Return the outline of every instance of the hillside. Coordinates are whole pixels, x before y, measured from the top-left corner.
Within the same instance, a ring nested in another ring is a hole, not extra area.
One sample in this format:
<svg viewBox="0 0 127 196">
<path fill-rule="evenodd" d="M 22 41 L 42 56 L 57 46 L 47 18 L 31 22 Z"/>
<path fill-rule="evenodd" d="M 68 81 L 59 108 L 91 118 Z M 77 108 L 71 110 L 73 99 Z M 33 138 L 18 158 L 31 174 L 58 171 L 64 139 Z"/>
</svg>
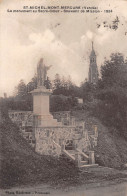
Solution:
<svg viewBox="0 0 127 196">
<path fill-rule="evenodd" d="M 44 156 L 38 155 L 20 135 L 19 132 L 18 127 L 14 124 L 6 117 L 1 124 L 0 127 L 1 144 L 0 149 L 0 161 L 1 165 L 0 170 L 1 175 L 0 176 L 0 188 L 7 188 L 15 186 L 25 185 L 47 184 L 53 185 L 58 187 L 73 186 L 77 186 L 85 183 L 89 183 L 100 182 L 106 180 L 119 180 L 122 178 L 126 178 L 127 176 L 120 172 L 114 169 L 110 169 L 101 167 L 79 171 L 72 162 L 67 161 L 61 158 L 59 159 L 48 156 Z M 127 158 L 127 145 L 123 139 L 115 138 L 109 134 L 108 130 L 102 126 L 96 119 L 88 117 L 86 114 L 76 111 L 75 116 L 80 116 L 78 117 L 84 119 L 88 122 L 89 120 L 97 123 L 98 122 L 99 138 L 98 146 L 96 149 L 96 161 L 102 166 L 108 166 L 116 168 L 123 165 Z"/>
<path fill-rule="evenodd" d="M 61 179 L 67 178 L 71 178 L 77 175 L 78 171 L 73 164 L 71 165 L 62 160 L 59 160 L 55 158 L 47 156 L 42 156 L 38 155 L 20 135 L 17 126 L 14 124 L 8 119 L 1 124 L 0 128 L 1 142 L 0 154 L 1 168 L 0 166 L 1 172 L 1 186 L 2 188 L 6 188 L 12 186 L 30 184 L 38 182 L 43 182 L 47 183 L 53 181 L 57 183 L 58 180 Z"/>
<path fill-rule="evenodd" d="M 99 165 L 108 167 L 117 168 L 122 168 L 127 161 L 127 140 L 123 137 L 121 136 L 117 133 L 115 131 L 112 127 L 106 127 L 103 125 L 101 123 L 97 118 L 92 117 L 92 115 L 86 111 L 82 111 L 81 110 L 77 111 L 73 111 L 72 113 L 76 118 L 80 120 L 84 120 L 86 124 L 97 125 L 98 129 L 99 136 L 98 137 L 98 144 L 96 148 L 95 149 L 96 161 Z"/>
</svg>

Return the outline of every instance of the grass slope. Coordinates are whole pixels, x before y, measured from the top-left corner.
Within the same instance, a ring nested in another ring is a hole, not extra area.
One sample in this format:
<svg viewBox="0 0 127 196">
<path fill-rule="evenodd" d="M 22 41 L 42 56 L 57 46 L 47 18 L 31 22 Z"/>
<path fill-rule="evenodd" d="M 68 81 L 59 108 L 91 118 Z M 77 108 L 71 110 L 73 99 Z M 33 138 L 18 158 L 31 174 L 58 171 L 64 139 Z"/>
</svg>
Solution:
<svg viewBox="0 0 127 196">
<path fill-rule="evenodd" d="M 85 111 L 80 111 L 74 111 L 73 114 L 78 120 L 84 120 L 87 126 L 88 125 L 97 125 L 98 129 L 99 136 L 98 137 L 98 144 L 96 148 L 95 149 L 96 162 L 100 164 L 99 165 L 108 167 L 117 168 L 122 168 L 125 163 L 127 163 L 127 140 L 123 137 L 118 134 L 112 127 L 107 127 L 103 126 L 99 120 L 93 117 L 92 116 L 92 115 Z"/>
<path fill-rule="evenodd" d="M 0 180 L 1 178 L 0 187 L 3 188 L 8 188 L 13 186 L 39 184 L 45 183 L 47 184 L 51 184 L 58 187 L 75 186 L 80 185 L 86 183 L 90 183 L 99 182 L 105 180 L 112 180 L 117 179 L 126 178 L 127 176 L 122 174 L 121 172 L 113 169 L 103 168 L 88 169 L 80 171 L 76 168 L 74 164 L 67 162 L 63 159 L 59 159 L 48 156 L 41 156 L 36 153 L 22 137 L 19 133 L 18 127 L 14 124 L 8 119 L 4 119 L 3 123 L 0 126 L 1 145 L 0 148 L 0 161 L 1 165 L 0 170 Z M 99 136 L 98 141 L 98 145 L 96 149 L 96 153 L 98 156 L 97 161 L 100 165 L 112 167 L 116 168 L 122 166 L 127 159 L 127 146 L 126 141 L 122 138 L 117 137 L 112 135 L 107 128 L 103 127 L 97 119 L 89 117 L 86 113 L 76 111 L 74 115 L 84 120 L 88 123 L 96 123 L 98 126 Z"/>
<path fill-rule="evenodd" d="M 0 155 L 1 165 L 0 170 L 1 168 L 1 187 L 4 188 L 10 187 L 12 186 L 30 184 L 38 182 L 42 182 L 47 183 L 53 181 L 57 182 L 61 179 L 67 178 L 71 178 L 77 175 L 78 171 L 73 164 L 71 165 L 70 165 L 63 160 L 59 160 L 55 158 L 47 156 L 42 156 L 38 155 L 20 135 L 17 126 L 8 120 L 7 120 L 3 122 L 3 123 L 0 127 L 1 142 Z"/>
</svg>

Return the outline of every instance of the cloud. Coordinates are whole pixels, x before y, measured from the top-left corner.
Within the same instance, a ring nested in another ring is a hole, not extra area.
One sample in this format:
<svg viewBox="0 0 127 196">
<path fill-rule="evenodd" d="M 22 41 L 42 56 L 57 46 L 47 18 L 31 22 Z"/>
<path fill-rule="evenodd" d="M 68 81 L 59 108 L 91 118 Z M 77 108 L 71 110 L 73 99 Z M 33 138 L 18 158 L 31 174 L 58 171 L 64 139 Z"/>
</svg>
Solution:
<svg viewBox="0 0 127 196">
<path fill-rule="evenodd" d="M 29 38 L 29 44 L 25 45 L 23 45 L 17 40 L 15 40 L 14 45 L 12 40 L 8 40 L 8 44 L 10 42 L 5 48 L 4 43 L 3 44 L 2 42 L 4 51 L 2 52 L 8 54 L 8 58 L 5 59 L 5 56 L 4 56 L 1 67 L 2 76 L 3 76 L 7 74 L 8 75 L 8 79 L 10 82 L 9 88 L 12 92 L 11 85 L 15 86 L 17 82 L 21 79 L 25 79 L 26 82 L 28 82 L 34 74 L 36 70 L 36 66 L 38 62 L 41 57 L 44 58 L 44 61 L 46 65 L 53 65 L 53 66 L 49 72 L 49 75 L 52 79 L 57 72 L 62 75 L 73 75 L 73 80 L 77 83 L 79 83 L 79 77 L 80 71 L 78 67 L 80 61 L 80 57 L 73 49 L 66 45 L 56 38 L 54 34 L 50 29 L 46 29 L 43 33 L 31 33 L 28 38 Z M 2 77 L 2 87 L 7 82 L 6 77 L 4 78 Z M 10 68 L 14 71 L 9 73 Z"/>
<path fill-rule="evenodd" d="M 59 14 L 59 18 L 57 14 L 10 14 L 6 12 L 7 7 L 18 9 L 24 5 L 24 1 L 17 2 L 17 0 L 9 1 L 3 0 L 4 4 L 1 10 L 2 14 L 0 19 L 0 23 L 2 31 L 0 35 L 0 81 L 1 95 L 4 92 L 12 93 L 14 88 L 22 77 L 27 82 L 29 81 L 36 71 L 36 66 L 40 58 L 43 57 L 46 65 L 53 65 L 48 74 L 53 79 L 55 72 L 66 76 L 71 75 L 72 80 L 78 84 L 86 78 L 88 74 L 89 60 L 89 55 L 91 51 L 91 41 L 94 41 L 94 46 L 97 56 L 97 62 L 99 67 L 103 62 L 105 57 L 109 58 L 111 52 L 119 51 L 126 55 L 127 53 L 126 45 L 127 37 L 125 35 L 127 20 L 127 15 L 126 8 L 127 2 L 119 1 L 104 1 L 97 1 L 95 5 L 102 9 L 113 9 L 113 14 L 106 14 L 102 13 L 98 14 Z M 105 19 L 110 23 L 116 16 L 117 14 L 120 20 L 119 28 L 115 31 L 104 28 L 102 24 L 99 30 L 96 26 L 98 22 L 101 25 Z M 41 0 L 37 3 L 41 5 L 47 5 L 48 1 Z M 67 5 L 73 4 L 76 5 L 78 1 L 70 1 L 66 1 Z M 60 0 L 59 4 L 65 5 L 65 0 Z M 32 2 L 34 6 L 36 1 L 27 1 L 28 5 Z M 55 28 L 50 27 L 55 25 L 59 23 L 61 24 Z M 94 3 L 89 1 L 89 7 Z M 82 1 L 78 3 L 82 5 Z"/>
<path fill-rule="evenodd" d="M 88 30 L 86 34 L 87 38 L 89 38 L 91 41 L 93 38 L 93 32 L 89 31 Z"/>
</svg>

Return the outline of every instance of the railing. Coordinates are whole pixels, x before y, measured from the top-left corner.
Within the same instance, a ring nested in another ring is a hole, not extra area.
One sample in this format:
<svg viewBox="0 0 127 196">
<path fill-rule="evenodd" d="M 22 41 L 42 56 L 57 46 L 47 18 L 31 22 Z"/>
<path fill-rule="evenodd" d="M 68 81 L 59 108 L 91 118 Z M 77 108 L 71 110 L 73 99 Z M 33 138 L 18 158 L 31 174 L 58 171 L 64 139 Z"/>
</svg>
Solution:
<svg viewBox="0 0 127 196">
<path fill-rule="evenodd" d="M 53 140 L 52 139 L 53 146 L 54 144 L 57 152 L 58 157 L 61 153 L 61 146 Z"/>
<path fill-rule="evenodd" d="M 64 150 L 61 151 L 69 158 L 74 161 L 75 161 L 75 157 L 72 156 L 69 152 L 64 149 Z M 61 149 L 63 148 L 57 143 L 53 140 L 52 140 L 55 145 Z"/>
<path fill-rule="evenodd" d="M 89 156 L 87 155 L 79 149 L 77 147 L 75 150 L 75 155 L 74 156 L 66 150 L 65 151 L 65 146 L 63 145 L 61 146 L 53 140 L 52 139 L 53 143 L 57 146 L 57 149 L 58 147 L 60 151 L 64 154 L 70 159 L 73 161 L 75 161 L 79 168 L 83 162 L 82 160 L 81 162 L 81 155 L 86 158 L 89 162 L 89 164 L 95 164 L 94 153 L 94 151 L 89 151 Z"/>
<path fill-rule="evenodd" d="M 77 148 L 76 150 L 83 156 L 88 159 L 89 159 L 89 156 L 88 156 L 83 152 L 81 150 Z"/>
<path fill-rule="evenodd" d="M 53 140 L 52 140 L 55 145 L 61 149 L 61 146 Z"/>
<path fill-rule="evenodd" d="M 72 156 L 68 151 L 64 150 L 63 149 L 63 153 L 69 158 L 74 161 L 75 161 L 75 157 Z"/>
</svg>

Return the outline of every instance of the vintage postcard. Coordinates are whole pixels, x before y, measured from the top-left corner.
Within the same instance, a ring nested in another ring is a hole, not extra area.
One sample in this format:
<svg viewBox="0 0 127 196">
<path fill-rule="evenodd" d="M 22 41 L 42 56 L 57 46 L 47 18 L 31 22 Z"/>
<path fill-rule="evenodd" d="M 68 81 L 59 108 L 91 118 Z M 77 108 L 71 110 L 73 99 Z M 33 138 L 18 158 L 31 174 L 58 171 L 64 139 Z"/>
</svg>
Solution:
<svg viewBox="0 0 127 196">
<path fill-rule="evenodd" d="M 18 196 L 41 196 L 45 195 L 58 196 L 123 196 L 127 195 L 127 0 L 11 0 L 1 0 L 0 3 L 0 137 L 1 141 L 0 152 L 0 186 L 1 190 L 0 195 L 5 196 L 13 195 Z"/>
</svg>

